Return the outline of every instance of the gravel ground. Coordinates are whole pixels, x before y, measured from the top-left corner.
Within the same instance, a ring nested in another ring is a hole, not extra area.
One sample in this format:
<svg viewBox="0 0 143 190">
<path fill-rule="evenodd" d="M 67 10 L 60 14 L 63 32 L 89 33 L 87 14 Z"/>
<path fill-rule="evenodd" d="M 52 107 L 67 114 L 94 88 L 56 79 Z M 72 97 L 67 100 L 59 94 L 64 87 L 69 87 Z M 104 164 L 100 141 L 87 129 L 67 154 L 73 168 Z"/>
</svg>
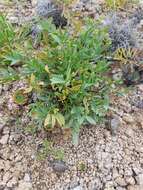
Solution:
<svg viewBox="0 0 143 190">
<path fill-rule="evenodd" d="M 63 140 L 63 136 L 59 134 L 53 136 L 54 148 L 63 148 L 65 152 L 65 157 L 64 159 L 68 168 L 63 174 L 59 175 L 52 168 L 48 158 L 42 161 L 37 160 L 37 150 L 42 140 L 47 138 L 47 134 L 40 133 L 34 136 L 25 131 L 25 125 L 21 125 L 21 123 L 27 122 L 25 116 L 28 108 L 22 108 L 13 103 L 11 94 L 18 88 L 21 88 L 27 84 L 19 82 L 9 86 L 8 85 L 0 86 L 0 190 L 143 190 L 143 117 L 143 85 L 138 85 L 122 96 L 112 95 L 111 97 L 112 101 L 109 116 L 112 118 L 111 123 L 115 124 L 117 121 L 116 135 L 113 135 L 108 124 L 104 124 L 101 126 L 88 126 L 81 130 L 79 145 L 76 147 L 73 146 L 70 140 Z M 30 19 L 33 14 L 30 3 L 26 3 L 26 8 L 25 3 L 21 3 L 16 6 L 11 5 L 10 11 L 5 7 L 7 7 L 4 0 L 0 5 L 0 10 L 4 10 L 8 13 L 8 17 L 11 22 L 17 23 L 17 17 L 20 23 L 21 23 Z"/>
<path fill-rule="evenodd" d="M 0 189 L 5 190 L 11 189 L 20 190 L 68 190 L 68 189 L 75 190 L 110 190 L 114 189 L 119 190 L 142 190 L 143 188 L 143 117 L 142 119 L 143 109 L 142 105 L 143 99 L 138 97 L 143 97 L 143 85 L 140 85 L 127 94 L 122 97 L 113 96 L 112 98 L 111 113 L 113 117 L 117 116 L 120 121 L 120 125 L 116 136 L 111 135 L 111 132 L 106 125 L 98 126 L 90 126 L 86 127 L 81 131 L 79 145 L 74 148 L 70 141 L 64 141 L 62 135 L 54 138 L 53 139 L 55 149 L 62 147 L 65 151 L 65 159 L 68 169 L 63 174 L 58 175 L 54 172 L 48 159 L 42 160 L 44 161 L 37 160 L 37 148 L 42 140 L 40 135 L 34 137 L 27 133 L 20 132 L 23 128 L 14 122 L 9 125 L 4 118 L 7 118 L 10 112 L 14 115 L 17 108 L 12 104 L 13 111 L 9 105 L 7 111 L 7 117 L 4 111 L 4 101 L 1 110 L 1 121 L 3 121 L 3 132 L 1 132 L 0 141 L 1 146 L 0 153 Z M 1 98 L 2 100 L 4 95 L 8 105 L 12 102 L 9 94 L 5 95 L 3 90 Z"/>
</svg>

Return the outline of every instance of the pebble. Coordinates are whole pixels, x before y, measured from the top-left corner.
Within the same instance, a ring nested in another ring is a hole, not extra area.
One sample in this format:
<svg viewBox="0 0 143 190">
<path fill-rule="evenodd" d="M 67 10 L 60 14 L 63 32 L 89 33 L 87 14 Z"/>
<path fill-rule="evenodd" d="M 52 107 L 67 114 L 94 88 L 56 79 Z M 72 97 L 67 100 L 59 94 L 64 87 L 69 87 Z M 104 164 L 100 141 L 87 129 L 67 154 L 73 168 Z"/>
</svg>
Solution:
<svg viewBox="0 0 143 190">
<path fill-rule="evenodd" d="M 22 181 L 21 182 L 20 180 L 19 185 L 15 190 L 31 190 L 32 188 L 32 184 L 28 182 Z"/>
<path fill-rule="evenodd" d="M 115 179 L 115 182 L 118 184 L 122 187 L 126 186 L 127 184 L 124 178 L 120 177 L 119 177 Z"/>
<path fill-rule="evenodd" d="M 81 186 L 77 186 L 72 189 L 73 190 L 83 190 Z"/>
<path fill-rule="evenodd" d="M 8 171 L 4 174 L 3 179 L 2 183 L 3 182 L 5 184 L 12 178 L 12 174 Z"/>
<path fill-rule="evenodd" d="M 126 177 L 125 180 L 128 185 L 135 185 L 135 179 L 132 177 Z"/>
<path fill-rule="evenodd" d="M 130 124 L 134 122 L 133 116 L 128 114 L 124 114 L 123 116 L 123 120 L 128 123 L 130 123 Z"/>
<path fill-rule="evenodd" d="M 7 184 L 7 187 L 11 188 L 16 185 L 17 185 L 18 181 L 14 176 Z"/>
<path fill-rule="evenodd" d="M 129 185 L 128 187 L 127 185 L 127 190 L 142 190 L 142 188 L 138 185 Z"/>
<path fill-rule="evenodd" d="M 134 136 L 134 132 L 133 129 L 129 128 L 126 128 L 125 133 L 128 137 L 133 137 Z"/>
<path fill-rule="evenodd" d="M 24 177 L 24 181 L 26 182 L 30 182 L 31 181 L 30 176 L 27 172 Z"/>
<path fill-rule="evenodd" d="M 2 93 L 3 87 L 1 83 L 0 86 L 0 96 Z"/>
<path fill-rule="evenodd" d="M 120 120 L 116 117 L 112 119 L 111 120 L 111 132 L 114 137 L 116 134 L 117 134 L 119 126 L 120 126 Z"/>
<path fill-rule="evenodd" d="M 142 186 L 143 186 L 143 173 L 141 174 L 139 174 L 136 178 L 138 184 Z"/>
<path fill-rule="evenodd" d="M 3 136 L 2 137 L 0 140 L 0 144 L 5 145 L 8 143 L 9 135 L 8 134 Z"/>
</svg>

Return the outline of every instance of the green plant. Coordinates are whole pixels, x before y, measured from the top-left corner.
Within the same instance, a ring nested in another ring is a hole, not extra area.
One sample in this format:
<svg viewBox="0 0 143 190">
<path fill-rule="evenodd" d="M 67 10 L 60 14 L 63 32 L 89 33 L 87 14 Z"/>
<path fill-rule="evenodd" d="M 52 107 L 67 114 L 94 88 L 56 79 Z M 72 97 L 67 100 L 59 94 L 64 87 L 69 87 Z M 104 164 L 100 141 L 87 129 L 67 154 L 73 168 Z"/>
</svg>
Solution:
<svg viewBox="0 0 143 190">
<path fill-rule="evenodd" d="M 85 172 L 87 168 L 86 162 L 85 164 L 83 161 L 80 161 L 77 166 L 78 170 L 82 172 Z"/>
<path fill-rule="evenodd" d="M 77 135 L 79 132 L 81 125 L 88 123 L 94 124 L 95 125 L 105 113 L 108 103 L 108 99 L 105 93 L 108 87 L 108 85 L 104 87 L 105 82 L 107 79 L 104 75 L 108 68 L 108 64 L 105 60 L 99 59 L 101 55 L 105 53 L 109 44 L 108 37 L 105 29 L 100 29 L 94 22 L 89 20 L 79 36 L 75 37 L 69 34 L 67 30 L 56 29 L 50 22 L 45 21 L 41 23 L 43 30 L 43 40 L 45 35 L 47 35 L 48 44 L 45 40 L 42 42 L 50 45 L 43 49 L 42 53 L 35 58 L 31 59 L 28 64 L 24 65 L 25 70 L 30 77 L 31 73 L 32 81 L 30 84 L 29 90 L 36 91 L 37 95 L 37 101 L 31 105 L 31 113 L 37 121 L 38 125 L 44 123 L 45 129 L 54 128 L 55 125 L 66 127 L 70 127 L 72 130 L 75 144 L 77 141 Z"/>
<path fill-rule="evenodd" d="M 136 0 L 106 0 L 105 3 L 106 1 L 106 6 L 112 9 L 124 8 L 127 4 L 132 3 L 137 3 L 140 1 Z"/>
<path fill-rule="evenodd" d="M 31 41 L 28 37 L 21 41 L 19 45 L 15 47 L 15 52 L 19 52 L 18 60 L 23 62 L 18 71 L 18 75 L 22 78 L 26 78 L 28 82 L 29 87 L 25 89 L 24 94 L 34 94 L 35 96 L 33 102 L 30 106 L 30 115 L 39 128 L 43 126 L 47 130 L 55 129 L 53 127 L 71 128 L 73 136 L 73 141 L 76 145 L 78 141 L 78 136 L 81 126 L 89 123 L 94 125 L 102 119 L 106 113 L 109 103 L 108 94 L 110 80 L 106 76 L 106 72 L 108 69 L 108 62 L 104 59 L 102 57 L 107 54 L 108 49 L 110 45 L 110 41 L 108 35 L 108 31 L 99 24 L 88 18 L 80 28 L 80 30 L 73 30 L 72 28 L 58 29 L 52 24 L 51 20 L 43 20 L 38 23 L 41 29 L 39 44 L 40 50 L 32 47 Z M 10 68 L 12 68 L 11 64 L 14 59 L 9 59 Z M 8 58 L 6 57 L 4 61 Z"/>
<path fill-rule="evenodd" d="M 49 156 L 56 160 L 60 160 L 63 161 L 64 159 L 64 151 L 61 149 L 55 148 L 53 147 L 53 143 L 47 140 L 44 140 L 42 144 L 42 147 L 38 152 L 37 158 L 40 160 L 42 160 L 46 158 L 48 156 Z"/>
<path fill-rule="evenodd" d="M 27 94 L 25 94 L 23 89 L 22 89 L 15 91 L 13 95 L 13 99 L 15 103 L 19 105 L 23 105 L 26 104 L 28 99 Z"/>
<path fill-rule="evenodd" d="M 20 43 L 19 42 L 19 37 L 17 32 L 16 34 L 16 28 L 14 28 L 11 24 L 7 22 L 6 18 L 2 15 L 0 15 L 0 53 L 0 83 L 7 82 L 19 79 L 19 77 L 17 71 L 12 67 L 10 66 L 16 66 L 20 64 L 23 60 L 23 56 L 18 47 Z"/>
</svg>

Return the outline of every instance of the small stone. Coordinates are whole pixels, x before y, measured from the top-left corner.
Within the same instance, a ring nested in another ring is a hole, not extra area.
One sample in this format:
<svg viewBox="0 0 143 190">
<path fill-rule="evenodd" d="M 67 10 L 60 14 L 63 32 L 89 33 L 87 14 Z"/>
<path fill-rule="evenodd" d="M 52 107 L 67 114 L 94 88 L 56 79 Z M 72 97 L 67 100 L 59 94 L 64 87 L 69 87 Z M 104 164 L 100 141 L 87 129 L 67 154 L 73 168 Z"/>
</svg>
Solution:
<svg viewBox="0 0 143 190">
<path fill-rule="evenodd" d="M 139 84 L 141 85 L 138 85 L 138 90 L 142 92 L 143 92 L 143 84 Z"/>
<path fill-rule="evenodd" d="M 137 176 L 138 175 L 139 175 L 141 171 L 141 169 L 139 167 L 135 166 L 133 166 L 133 170 Z"/>
<path fill-rule="evenodd" d="M 11 188 L 17 184 L 18 183 L 16 178 L 14 177 L 7 183 L 7 187 Z"/>
<path fill-rule="evenodd" d="M 4 169 L 5 167 L 5 165 L 3 160 L 0 160 L 0 171 Z"/>
<path fill-rule="evenodd" d="M 118 72 L 113 74 L 113 80 L 117 81 L 122 79 L 122 74 L 123 76 L 122 71 Z"/>
<path fill-rule="evenodd" d="M 118 177 L 119 175 L 118 171 L 116 170 L 118 169 L 113 169 L 112 174 L 114 179 Z"/>
<path fill-rule="evenodd" d="M 51 165 L 54 171 L 58 173 L 62 173 L 66 171 L 68 168 L 65 163 L 65 162 L 60 160 L 56 160 L 51 163 L 53 165 Z"/>
<path fill-rule="evenodd" d="M 125 181 L 125 179 L 121 177 L 119 177 L 115 179 L 116 184 L 117 183 L 122 187 L 126 186 L 127 184 Z"/>
<path fill-rule="evenodd" d="M 125 180 L 128 185 L 135 185 L 135 179 L 132 177 L 127 177 Z"/>
<path fill-rule="evenodd" d="M 37 0 L 32 0 L 31 3 L 33 7 L 35 7 L 37 3 Z"/>
<path fill-rule="evenodd" d="M 3 134 L 5 135 L 10 133 L 10 128 L 9 127 L 5 127 L 3 130 Z"/>
<path fill-rule="evenodd" d="M 82 190 L 82 187 L 81 186 L 77 186 L 72 189 L 73 190 Z"/>
<path fill-rule="evenodd" d="M 30 177 L 28 173 L 26 173 L 24 177 L 24 181 L 26 182 L 30 182 L 31 181 Z"/>
<path fill-rule="evenodd" d="M 134 133 L 133 129 L 129 128 L 127 128 L 125 132 L 128 137 L 134 137 Z"/>
<path fill-rule="evenodd" d="M 105 186 L 105 190 L 114 190 L 114 183 L 111 181 L 107 181 L 109 182 L 106 182 Z"/>
<path fill-rule="evenodd" d="M 143 190 L 139 187 L 141 186 L 135 185 L 129 185 L 128 187 L 127 185 L 127 190 Z"/>
<path fill-rule="evenodd" d="M 139 174 L 136 178 L 138 184 L 143 186 L 143 173 L 141 174 Z"/>
<path fill-rule="evenodd" d="M 119 186 L 115 189 L 118 190 L 125 190 L 127 189 L 123 187 L 119 187 Z"/>
<path fill-rule="evenodd" d="M 8 143 L 9 135 L 5 135 L 1 137 L 3 138 L 0 139 L 0 144 L 5 145 Z"/>
<path fill-rule="evenodd" d="M 119 126 L 120 126 L 120 120 L 116 117 L 112 119 L 111 120 L 111 132 L 114 137 L 116 134 L 117 134 Z"/>
<path fill-rule="evenodd" d="M 31 190 L 32 188 L 32 184 L 28 182 L 21 181 L 20 180 L 19 185 L 15 190 Z"/>
<path fill-rule="evenodd" d="M 12 177 L 10 172 L 9 171 L 5 173 L 3 177 L 3 183 L 6 184 L 11 178 Z"/>
<path fill-rule="evenodd" d="M 132 116 L 128 114 L 124 114 L 123 119 L 125 122 L 129 123 L 133 123 L 134 121 L 133 117 Z"/>
<path fill-rule="evenodd" d="M 14 16 L 11 15 L 10 17 L 10 15 L 8 16 L 7 17 L 12 24 L 15 24 L 19 22 L 18 17 Z"/>
</svg>

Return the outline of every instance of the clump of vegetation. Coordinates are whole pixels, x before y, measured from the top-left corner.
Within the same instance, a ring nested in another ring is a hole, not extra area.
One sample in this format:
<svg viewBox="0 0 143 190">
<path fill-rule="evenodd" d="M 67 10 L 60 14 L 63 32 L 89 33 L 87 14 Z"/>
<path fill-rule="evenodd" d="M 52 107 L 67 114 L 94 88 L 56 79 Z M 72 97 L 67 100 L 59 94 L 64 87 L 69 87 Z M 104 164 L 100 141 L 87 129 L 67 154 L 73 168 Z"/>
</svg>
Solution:
<svg viewBox="0 0 143 190">
<path fill-rule="evenodd" d="M 28 99 L 27 94 L 25 94 L 23 89 L 22 89 L 15 91 L 15 92 L 13 96 L 13 99 L 16 104 L 21 105 L 25 105 L 26 104 Z"/>
<path fill-rule="evenodd" d="M 64 151 L 62 149 L 54 148 L 53 143 L 51 141 L 45 140 L 44 140 L 40 149 L 38 150 L 37 159 L 42 160 L 44 160 L 48 155 L 49 159 L 51 159 L 63 161 L 64 159 Z"/>
<path fill-rule="evenodd" d="M 109 35 L 112 43 L 111 49 L 113 52 L 119 48 L 126 48 L 137 47 L 137 41 L 135 33 L 136 31 L 133 27 L 132 22 L 130 20 L 127 22 L 122 23 L 124 22 L 120 19 L 120 17 L 115 14 L 117 13 L 113 13 L 112 15 L 107 16 L 105 20 L 104 21 L 104 25 L 108 27 L 109 31 Z"/>
<path fill-rule="evenodd" d="M 33 121 L 39 128 L 44 127 L 47 131 L 56 128 L 54 127 L 71 128 L 74 143 L 77 144 L 78 140 L 78 136 L 81 126 L 89 123 L 94 125 L 103 118 L 108 108 L 109 101 L 108 94 L 110 79 L 107 79 L 105 74 L 108 69 L 108 62 L 103 58 L 106 54 L 110 44 L 108 33 L 108 31 L 97 23 L 90 19 L 86 19 L 83 26 L 75 30 L 67 28 L 63 29 L 57 28 L 53 25 L 51 20 L 43 20 L 38 23 L 41 29 L 39 37 L 39 48 L 35 49 L 32 45 L 31 38 L 26 36 L 18 31 L 18 38 L 15 30 L 13 28 L 5 41 L 9 40 L 13 41 L 14 48 L 10 48 L 2 57 L 1 72 L 5 69 L 8 73 L 8 77 L 3 75 L 1 79 L 1 82 L 11 81 L 19 79 L 27 79 L 28 87 L 20 94 L 14 95 L 15 101 L 22 105 L 28 100 L 24 98 L 34 94 L 35 98 L 31 100 L 29 115 L 33 117 Z M 0 39 L 3 36 L 5 31 L 2 31 Z M 5 48 L 5 44 L 0 48 Z M 8 26 L 6 21 L 3 22 Z"/>
<path fill-rule="evenodd" d="M 111 9 L 125 8 L 125 6 L 126 6 L 130 3 L 137 3 L 140 1 L 138 0 L 107 0 L 105 1 L 108 8 L 109 7 Z"/>
<path fill-rule="evenodd" d="M 31 105 L 31 113 L 34 117 L 37 124 L 39 125 L 43 125 L 47 130 L 56 127 L 54 126 L 69 127 L 72 129 L 74 140 L 76 141 L 76 136 L 79 132 L 81 125 L 88 123 L 95 124 L 104 114 L 108 104 L 108 100 L 105 93 L 107 89 L 106 85 L 104 86 L 106 80 L 104 74 L 107 70 L 109 64 L 104 60 L 98 58 L 105 53 L 109 44 L 107 32 L 102 29 L 98 29 L 96 25 L 90 20 L 78 36 L 70 35 L 67 30 L 56 29 L 51 23 L 41 23 L 43 30 L 43 39 L 44 35 L 48 35 L 47 38 L 49 45 L 44 48 L 41 53 L 36 54 L 37 58 L 30 59 L 29 63 L 24 65 L 25 72 L 30 78 L 30 91 L 36 91 L 38 100 Z M 43 43 L 46 43 L 45 39 Z"/>
</svg>

